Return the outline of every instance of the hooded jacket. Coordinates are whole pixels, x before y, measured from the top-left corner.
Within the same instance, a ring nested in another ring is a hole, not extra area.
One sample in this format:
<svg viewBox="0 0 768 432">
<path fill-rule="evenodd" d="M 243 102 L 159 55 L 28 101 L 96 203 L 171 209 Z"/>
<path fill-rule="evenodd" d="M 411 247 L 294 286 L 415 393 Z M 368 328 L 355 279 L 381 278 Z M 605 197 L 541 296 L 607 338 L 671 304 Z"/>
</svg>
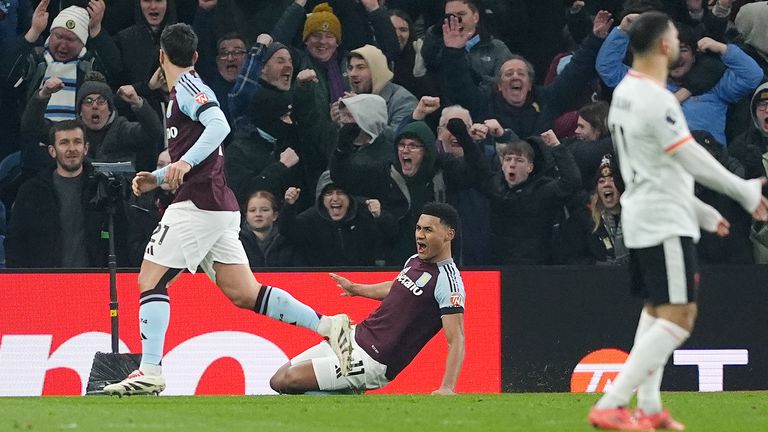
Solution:
<svg viewBox="0 0 768 432">
<path fill-rule="evenodd" d="M 395 156 L 391 164 L 360 165 L 351 163 L 351 154 L 340 146 L 330 161 L 332 180 L 356 195 L 372 197 L 380 200 L 383 208 L 393 213 L 399 221 L 399 232 L 393 246 L 386 258 L 387 265 L 401 265 L 415 250 L 414 228 L 424 204 L 431 202 L 446 202 L 449 191 L 465 188 L 467 180 L 471 177 L 466 170 L 466 164 L 451 154 L 438 154 L 435 144 L 435 136 L 425 123 L 416 121 L 404 126 L 397 135 L 397 139 L 392 145 L 391 150 Z M 397 144 L 402 137 L 411 137 L 424 145 L 424 157 L 420 167 L 414 176 L 408 177 L 404 175 L 397 151 Z"/>
<path fill-rule="evenodd" d="M 756 105 L 758 101 L 768 99 L 768 83 L 764 83 L 757 88 L 752 97 L 750 103 L 750 110 L 752 121 L 751 128 L 738 136 L 729 144 L 728 149 L 730 155 L 739 160 L 744 167 L 745 171 L 745 178 L 754 178 L 767 175 L 767 171 L 764 166 L 763 161 L 763 154 L 768 153 L 768 135 L 758 123 L 756 115 Z M 764 194 L 768 189 L 764 187 Z"/>
<path fill-rule="evenodd" d="M 390 140 L 394 139 L 395 131 L 405 117 L 410 116 L 418 102 L 415 96 L 402 86 L 392 83 L 393 74 L 388 65 L 387 59 L 380 49 L 371 45 L 366 45 L 362 47 L 354 50 L 350 52 L 362 56 L 366 62 L 371 72 L 372 88 L 372 93 L 381 96 L 386 103 L 388 120 L 387 126 L 382 133 Z"/>
<path fill-rule="evenodd" d="M 310 266 L 373 266 L 380 259 L 390 240 L 398 232 L 395 218 L 387 211 L 382 211 L 378 218 L 374 218 L 368 210 L 364 200 L 348 194 L 349 206 L 346 215 L 339 221 L 332 220 L 323 202 L 323 194 L 329 186 L 336 185 L 331 179 L 330 172 L 326 171 L 320 176 L 315 193 L 315 205 L 296 216 L 296 205 L 285 204 L 279 219 L 280 232 L 301 248 Z"/>
<path fill-rule="evenodd" d="M 762 61 L 758 60 L 762 65 L 768 64 L 768 32 L 765 31 L 765 25 L 768 20 L 768 3 L 764 2 L 745 3 L 740 9 L 734 21 L 736 28 L 743 37 L 746 44 L 754 48 L 758 56 L 761 57 Z"/>
<path fill-rule="evenodd" d="M 354 119 L 357 127 L 371 137 L 371 141 L 363 145 L 352 145 L 353 152 L 352 159 L 354 164 L 371 165 L 392 161 L 391 141 L 382 135 L 386 126 L 387 119 L 386 104 L 380 96 L 373 94 L 360 94 L 340 101 L 348 110 Z M 356 138 L 340 132 L 339 139 L 353 139 Z"/>
<path fill-rule="evenodd" d="M 135 24 L 119 32 L 115 37 L 115 42 L 120 50 L 124 70 L 122 81 L 127 84 L 132 84 L 142 96 L 149 92 L 147 83 L 159 65 L 160 34 L 164 28 L 177 22 L 176 7 L 175 0 L 167 0 L 166 12 L 157 32 L 153 32 L 141 10 L 141 0 L 136 0 L 133 14 Z"/>
</svg>

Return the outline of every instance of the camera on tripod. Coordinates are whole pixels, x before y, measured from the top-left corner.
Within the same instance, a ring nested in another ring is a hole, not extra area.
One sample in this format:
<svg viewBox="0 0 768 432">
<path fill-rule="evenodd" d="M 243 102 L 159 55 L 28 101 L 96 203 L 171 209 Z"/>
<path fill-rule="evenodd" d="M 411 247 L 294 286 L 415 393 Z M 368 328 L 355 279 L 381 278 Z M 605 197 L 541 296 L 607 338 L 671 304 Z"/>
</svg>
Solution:
<svg viewBox="0 0 768 432">
<path fill-rule="evenodd" d="M 135 173 L 135 170 L 131 162 L 93 162 L 94 171 L 94 175 L 97 181 L 97 190 L 90 202 L 94 209 L 101 210 L 113 210 L 116 205 L 121 203 L 129 197 L 131 180 Z"/>
</svg>

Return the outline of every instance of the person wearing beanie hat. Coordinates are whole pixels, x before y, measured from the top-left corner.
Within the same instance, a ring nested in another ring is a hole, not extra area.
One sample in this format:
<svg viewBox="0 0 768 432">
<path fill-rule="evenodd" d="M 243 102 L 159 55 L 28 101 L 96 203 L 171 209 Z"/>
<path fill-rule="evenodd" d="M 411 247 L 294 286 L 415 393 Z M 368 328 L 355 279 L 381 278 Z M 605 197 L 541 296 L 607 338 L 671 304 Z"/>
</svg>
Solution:
<svg viewBox="0 0 768 432">
<path fill-rule="evenodd" d="M 623 232 L 621 222 L 621 210 L 620 197 L 625 189 L 613 154 L 605 154 L 602 158 L 600 165 L 592 179 L 591 198 L 588 204 L 580 207 L 573 208 L 570 217 L 561 224 L 558 252 L 562 261 L 568 264 L 597 264 L 620 265 L 627 264 L 629 260 L 629 252 L 623 241 Z"/>
<path fill-rule="evenodd" d="M 315 32 L 328 33 L 335 38 L 336 46 L 341 42 L 342 37 L 341 28 L 341 24 L 339 20 L 333 12 L 333 8 L 327 3 L 321 3 L 314 7 L 311 13 L 307 18 L 305 22 L 302 34 L 302 39 L 305 43 Z M 326 56 L 315 48 L 316 58 L 321 58 Z"/>
<path fill-rule="evenodd" d="M 253 129 L 252 118 L 253 108 L 262 109 L 267 107 L 254 107 L 252 100 L 259 91 L 265 87 L 282 92 L 290 90 L 293 77 L 293 61 L 290 50 L 280 42 L 274 42 L 269 34 L 260 34 L 248 52 L 242 65 L 238 77 L 231 87 L 228 98 L 229 115 L 232 120 L 233 128 L 235 132 Z"/>
<path fill-rule="evenodd" d="M 50 36 L 45 42 L 44 50 L 33 49 L 48 25 L 49 0 L 41 0 L 33 12 L 31 24 L 25 36 L 17 40 L 17 58 L 6 59 L 13 65 L 7 79 L 21 89 L 27 101 L 33 100 L 36 105 L 42 96 L 47 103 L 44 107 L 45 118 L 52 121 L 75 119 L 77 115 L 76 98 L 78 86 L 84 82 L 87 71 L 99 71 L 110 79 L 116 79 L 120 74 L 122 68 L 117 48 L 111 37 L 100 29 L 106 6 L 103 0 L 91 0 L 89 8 L 90 12 L 82 7 L 72 6 L 62 10 L 52 21 Z M 31 170 L 43 169 L 50 164 L 50 158 L 42 152 L 33 151 L 23 154 L 23 165 Z M 27 137 L 39 137 L 41 142 L 48 141 L 41 133 L 42 128 L 26 131 Z"/>
<path fill-rule="evenodd" d="M 618 219 L 621 211 L 620 197 L 624 189 L 623 181 L 615 165 L 615 160 L 613 154 L 606 154 L 603 157 L 599 168 L 595 177 L 595 192 L 597 196 L 596 204 L 593 208 L 593 220 L 595 224 L 592 230 L 596 230 L 600 224 L 599 215 L 606 212 Z"/>
<path fill-rule="evenodd" d="M 291 54 L 287 47 L 283 43 L 273 41 L 265 49 L 263 66 L 261 72 L 261 79 L 270 85 L 282 91 L 286 91 L 290 90 L 293 78 L 293 64 Z"/>
<path fill-rule="evenodd" d="M 388 124 L 383 133 L 388 139 L 393 139 L 395 131 L 404 118 L 408 117 L 416 107 L 418 101 L 415 96 L 402 86 L 391 82 L 393 75 L 388 66 L 387 59 L 380 49 L 371 45 L 366 45 L 352 51 L 349 56 L 347 71 L 352 91 L 358 94 L 370 93 L 380 95 L 385 101 L 387 106 Z"/>
<path fill-rule="evenodd" d="M 89 145 L 89 160 L 101 162 L 132 162 L 137 170 L 154 168 L 159 147 L 161 146 L 163 134 L 162 124 L 156 113 L 136 92 L 132 85 L 118 88 L 118 93 L 123 101 L 128 103 L 137 120 L 133 123 L 123 116 L 119 116 L 115 108 L 114 95 L 111 89 L 106 83 L 102 74 L 93 71 L 86 74 L 86 80 L 78 90 L 76 100 L 77 116 L 84 126 Z M 60 91 L 64 86 L 63 82 L 57 77 L 48 78 L 40 90 L 28 103 L 22 117 L 21 130 L 33 131 L 36 138 L 42 140 L 55 123 L 45 117 L 45 110 L 49 103 L 50 95 Z"/>
<path fill-rule="evenodd" d="M 90 80 L 84 82 L 78 90 L 76 100 L 76 108 L 78 116 L 88 129 L 93 130 L 102 130 L 112 118 L 113 114 L 115 114 L 114 95 L 111 89 L 105 82 L 96 80 Z"/>
<path fill-rule="evenodd" d="M 51 33 L 54 39 L 58 38 L 65 39 L 65 36 L 54 36 L 54 30 L 58 29 L 62 29 L 75 35 L 83 46 L 87 43 L 89 35 L 89 24 L 90 18 L 87 10 L 78 6 L 71 6 L 62 10 L 53 20 L 50 27 Z M 72 57 L 72 54 L 67 58 L 57 58 L 54 50 L 54 58 L 60 61 L 66 60 Z M 57 32 L 55 34 L 61 34 Z"/>
<path fill-rule="evenodd" d="M 380 6 L 378 0 L 362 0 L 358 2 L 335 2 L 334 6 L 345 15 L 338 14 L 327 4 L 317 5 L 309 16 L 304 9 L 307 0 L 296 0 L 284 10 L 282 16 L 271 32 L 275 39 L 291 47 L 291 52 L 295 69 L 299 71 L 310 69 L 315 71 L 318 84 L 314 91 L 317 104 L 326 106 L 333 104 L 330 114 L 331 120 L 336 120 L 335 116 L 338 112 L 338 100 L 346 96 L 350 89 L 346 79 L 347 61 L 346 53 L 340 47 L 343 38 L 346 49 L 356 48 L 375 41 L 383 48 L 388 58 L 395 59 L 399 51 L 397 37 L 389 19 L 388 13 L 384 7 Z M 303 46 L 292 46 L 297 33 L 302 34 Z M 352 36 L 344 29 L 348 26 L 354 29 Z"/>
</svg>

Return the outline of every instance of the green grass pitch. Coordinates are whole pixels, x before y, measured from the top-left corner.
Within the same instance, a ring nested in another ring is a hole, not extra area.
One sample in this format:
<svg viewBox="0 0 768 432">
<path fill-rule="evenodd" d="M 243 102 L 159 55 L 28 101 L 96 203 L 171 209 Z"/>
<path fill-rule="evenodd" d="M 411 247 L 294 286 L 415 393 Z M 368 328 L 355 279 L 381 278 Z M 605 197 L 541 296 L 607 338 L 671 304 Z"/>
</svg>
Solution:
<svg viewBox="0 0 768 432">
<path fill-rule="evenodd" d="M 599 396 L 592 394 L 469 394 L 453 397 L 441 397 L 425 395 L 297 396 L 166 397 L 140 396 L 118 398 L 101 396 L 73 397 L 0 398 L 0 431 L 277 431 L 286 432 L 357 431 L 361 432 L 384 431 L 404 432 L 413 431 L 589 431 L 593 429 L 586 423 L 587 411 Z M 663 393 L 663 400 L 677 418 L 686 424 L 688 431 L 768 431 L 768 392 L 685 393 L 680 391 Z"/>
</svg>

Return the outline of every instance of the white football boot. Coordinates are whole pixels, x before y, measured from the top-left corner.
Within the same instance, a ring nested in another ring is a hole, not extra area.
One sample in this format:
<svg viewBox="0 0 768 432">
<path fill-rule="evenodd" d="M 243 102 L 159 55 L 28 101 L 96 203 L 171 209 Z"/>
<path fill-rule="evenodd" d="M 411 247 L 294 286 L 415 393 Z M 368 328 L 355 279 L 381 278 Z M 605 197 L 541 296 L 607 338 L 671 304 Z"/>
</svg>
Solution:
<svg viewBox="0 0 768 432">
<path fill-rule="evenodd" d="M 124 395 L 135 395 L 158 394 L 166 388 L 164 377 L 160 376 L 146 375 L 139 370 L 135 370 L 125 379 L 121 382 L 105 386 L 103 390 L 106 395 L 117 395 L 122 397 Z"/>
<path fill-rule="evenodd" d="M 328 342 L 340 361 L 341 375 L 346 376 L 351 368 L 351 356 L 353 348 L 352 343 L 352 329 L 349 316 L 345 314 L 338 314 L 340 315 L 326 316 L 330 321 L 330 330 L 326 336 Z"/>
</svg>

